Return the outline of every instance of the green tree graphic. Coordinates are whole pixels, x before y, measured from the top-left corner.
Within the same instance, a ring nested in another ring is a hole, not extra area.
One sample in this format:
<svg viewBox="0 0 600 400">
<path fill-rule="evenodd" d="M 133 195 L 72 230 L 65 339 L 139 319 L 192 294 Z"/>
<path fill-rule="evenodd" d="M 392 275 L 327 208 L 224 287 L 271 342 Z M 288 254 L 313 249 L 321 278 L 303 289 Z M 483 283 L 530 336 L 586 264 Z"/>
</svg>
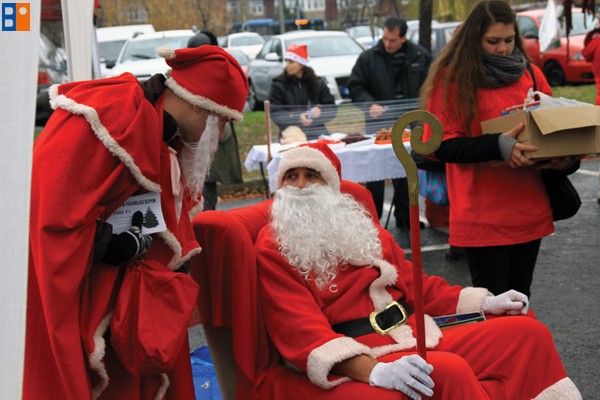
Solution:
<svg viewBox="0 0 600 400">
<path fill-rule="evenodd" d="M 148 207 L 146 212 L 144 215 L 144 219 L 143 226 L 148 229 L 153 228 L 159 225 L 158 219 L 150 207 Z"/>
</svg>

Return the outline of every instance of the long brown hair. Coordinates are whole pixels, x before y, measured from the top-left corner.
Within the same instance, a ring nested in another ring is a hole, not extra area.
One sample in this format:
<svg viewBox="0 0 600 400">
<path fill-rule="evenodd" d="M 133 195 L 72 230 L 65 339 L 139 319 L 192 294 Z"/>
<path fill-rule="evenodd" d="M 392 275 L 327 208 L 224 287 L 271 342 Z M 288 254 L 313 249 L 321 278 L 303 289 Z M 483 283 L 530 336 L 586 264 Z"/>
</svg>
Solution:
<svg viewBox="0 0 600 400">
<path fill-rule="evenodd" d="M 443 89 L 443 96 L 446 100 L 444 106 L 444 111 L 448 110 L 452 115 L 465 123 L 465 132 L 469 134 L 468 129 L 475 116 L 477 104 L 477 91 L 481 86 L 484 78 L 483 65 L 483 51 L 481 45 L 481 38 L 495 22 L 514 26 L 515 34 L 515 45 L 527 57 L 516 21 L 516 15 L 507 2 L 503 0 L 485 0 L 476 4 L 467 17 L 454 34 L 453 38 L 443 49 L 431 67 L 421 90 L 421 101 L 426 108 L 435 85 L 441 84 Z M 452 83 L 454 90 L 451 94 L 449 90 Z"/>
<path fill-rule="evenodd" d="M 584 40 L 584 46 L 587 46 L 592 39 L 598 35 L 600 35 L 600 27 L 595 27 L 595 28 L 587 33 Z"/>
</svg>

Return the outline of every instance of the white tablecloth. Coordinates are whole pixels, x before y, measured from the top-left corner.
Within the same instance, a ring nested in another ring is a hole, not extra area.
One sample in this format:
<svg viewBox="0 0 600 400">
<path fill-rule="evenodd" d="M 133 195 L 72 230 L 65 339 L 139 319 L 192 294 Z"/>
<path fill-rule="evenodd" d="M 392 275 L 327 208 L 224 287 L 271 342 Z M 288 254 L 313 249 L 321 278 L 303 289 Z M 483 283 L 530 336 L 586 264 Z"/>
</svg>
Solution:
<svg viewBox="0 0 600 400">
<path fill-rule="evenodd" d="M 394 152 L 391 144 L 374 144 L 374 138 L 341 147 L 334 145 L 330 147 L 340 159 L 342 167 L 342 179 L 357 182 L 366 182 L 405 177 L 406 173 L 403 167 Z M 248 171 L 258 170 L 267 163 L 267 145 L 254 145 L 245 160 L 244 165 Z M 294 146 L 284 146 L 275 143 L 271 147 L 271 155 L 272 159 L 267 166 L 270 192 L 275 191 L 275 175 L 280 161 L 285 152 L 279 154 L 279 151 L 288 149 Z M 404 142 L 405 148 L 410 152 L 410 142 Z"/>
</svg>

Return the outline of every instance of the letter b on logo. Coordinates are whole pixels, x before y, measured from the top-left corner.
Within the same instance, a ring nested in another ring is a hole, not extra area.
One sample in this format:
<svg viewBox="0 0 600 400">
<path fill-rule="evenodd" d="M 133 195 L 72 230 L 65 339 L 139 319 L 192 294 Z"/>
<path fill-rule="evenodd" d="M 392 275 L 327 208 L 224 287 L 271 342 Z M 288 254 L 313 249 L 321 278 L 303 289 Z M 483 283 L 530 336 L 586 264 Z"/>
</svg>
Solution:
<svg viewBox="0 0 600 400">
<path fill-rule="evenodd" d="M 30 31 L 30 3 L 2 3 L 2 31 Z"/>
</svg>

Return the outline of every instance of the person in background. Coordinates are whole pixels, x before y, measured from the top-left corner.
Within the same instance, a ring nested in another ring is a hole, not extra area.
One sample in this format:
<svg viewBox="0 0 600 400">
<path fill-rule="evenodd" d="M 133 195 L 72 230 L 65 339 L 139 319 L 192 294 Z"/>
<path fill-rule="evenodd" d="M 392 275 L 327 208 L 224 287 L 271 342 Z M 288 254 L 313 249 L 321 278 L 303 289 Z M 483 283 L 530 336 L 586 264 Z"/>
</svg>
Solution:
<svg viewBox="0 0 600 400">
<path fill-rule="evenodd" d="M 588 62 L 592 63 L 592 71 L 594 74 L 596 89 L 596 97 L 595 104 L 600 106 L 600 23 L 596 23 L 594 29 L 587 33 L 584 40 L 584 49 L 582 50 L 582 54 Z"/>
<path fill-rule="evenodd" d="M 24 400 L 57 399 L 195 399 L 186 331 L 180 333 L 185 340 L 174 368 L 163 373 L 137 376 L 127 370 L 110 344 L 111 319 L 119 272 L 137 263 L 178 271 L 201 249 L 195 238 L 190 220 L 201 208 L 198 200 L 220 136 L 229 120 L 241 121 L 248 88 L 246 76 L 237 61 L 224 50 L 214 46 L 174 50 L 160 47 L 159 53 L 172 69 L 168 79 L 160 73 L 140 83 L 131 73 L 101 80 L 74 82 L 51 87 L 51 104 L 55 110 L 34 146 L 31 188 L 30 251 L 23 391 Z M 135 212 L 130 228 L 120 233 L 115 232 L 108 218 L 132 196 L 144 193 L 158 202 L 166 230 L 148 236 L 141 232 L 144 217 Z M 160 340 L 162 327 L 156 326 L 147 334 Z"/>
<path fill-rule="evenodd" d="M 209 174 L 207 175 L 202 193 L 203 205 L 204 210 L 215 210 L 218 200 L 218 194 L 217 183 L 234 184 L 242 184 L 243 182 L 241 163 L 239 152 L 238 140 L 236 135 L 234 123 L 231 122 L 225 125 L 223 137 L 219 139 L 218 145 Z M 188 48 L 197 47 L 204 45 L 218 45 L 217 37 L 210 31 L 206 30 L 202 30 L 188 40 Z"/>
<path fill-rule="evenodd" d="M 262 228 L 255 243 L 257 263 L 260 305 L 268 334 L 280 356 L 284 372 L 264 375 L 257 398 L 280 398 L 270 393 L 280 393 L 284 399 L 371 399 L 385 400 L 430 397 L 442 399 L 544 399 L 581 400 L 581 393 L 567 376 L 548 329 L 534 318 L 527 316 L 528 297 L 514 290 L 495 296 L 483 288 L 452 286 L 440 277 L 423 275 L 423 289 L 427 353 L 427 362 L 416 353 L 413 268 L 391 234 L 378 223 L 365 207 L 350 195 L 341 193 L 341 163 L 331 149 L 324 143 L 307 143 L 291 149 L 284 154 L 275 177 L 277 190 L 270 211 L 269 223 Z M 432 316 L 481 311 L 489 316 L 488 320 L 439 329 Z"/>
<path fill-rule="evenodd" d="M 445 163 L 450 206 L 449 245 L 464 247 L 473 285 L 487 288 L 496 295 L 512 288 L 529 296 L 536 261 L 542 238 L 554 232 L 552 212 L 542 179 L 540 168 L 563 169 L 576 164 L 571 158 L 555 159 L 543 164 L 529 160 L 524 154 L 538 149 L 533 146 L 520 143 L 514 138 L 524 128 L 522 123 L 507 132 L 483 135 L 480 122 L 501 116 L 504 109 L 522 103 L 530 89 L 534 88 L 549 95 L 552 91 L 543 73 L 527 60 L 514 12 L 505 0 L 485 0 L 476 4 L 432 66 L 422 91 L 423 105 L 439 119 L 444 130 L 442 144 L 433 156 Z M 428 139 L 431 130 L 426 126 L 424 140 Z"/>
<path fill-rule="evenodd" d="M 354 66 L 348 81 L 348 87 L 352 101 L 356 103 L 369 103 L 365 118 L 367 133 L 374 133 L 382 128 L 391 128 L 400 115 L 394 112 L 391 106 L 389 110 L 380 102 L 404 99 L 415 99 L 419 97 L 419 91 L 426 77 L 431 61 L 430 55 L 424 48 L 407 40 L 406 34 L 408 28 L 405 20 L 391 16 L 383 24 L 383 36 L 375 46 L 361 53 Z M 406 178 L 393 179 L 394 192 L 394 213 L 397 227 L 410 227 L 408 192 L 408 183 Z M 366 186 L 373 195 L 379 218 L 382 217 L 385 186 L 383 181 L 367 182 Z"/>
<path fill-rule="evenodd" d="M 584 49 L 582 50 L 582 54 L 588 62 L 592 63 L 592 70 L 594 74 L 596 89 L 596 97 L 595 104 L 600 106 L 600 22 L 595 25 L 593 30 L 587 33 L 584 42 Z M 600 205 L 600 175 L 599 180 L 597 196 L 597 204 Z"/>
<path fill-rule="evenodd" d="M 329 133 L 325 125 L 335 117 L 334 99 L 330 92 L 326 82 L 323 78 L 317 76 L 314 71 L 309 65 L 308 46 L 292 44 L 287 50 L 284 57 L 285 61 L 284 71 L 273 79 L 269 96 L 271 107 L 271 115 L 273 120 L 278 126 L 280 130 L 280 139 L 285 138 L 285 132 L 288 127 L 299 127 L 304 133 L 307 140 L 317 139 L 322 135 Z"/>
</svg>

